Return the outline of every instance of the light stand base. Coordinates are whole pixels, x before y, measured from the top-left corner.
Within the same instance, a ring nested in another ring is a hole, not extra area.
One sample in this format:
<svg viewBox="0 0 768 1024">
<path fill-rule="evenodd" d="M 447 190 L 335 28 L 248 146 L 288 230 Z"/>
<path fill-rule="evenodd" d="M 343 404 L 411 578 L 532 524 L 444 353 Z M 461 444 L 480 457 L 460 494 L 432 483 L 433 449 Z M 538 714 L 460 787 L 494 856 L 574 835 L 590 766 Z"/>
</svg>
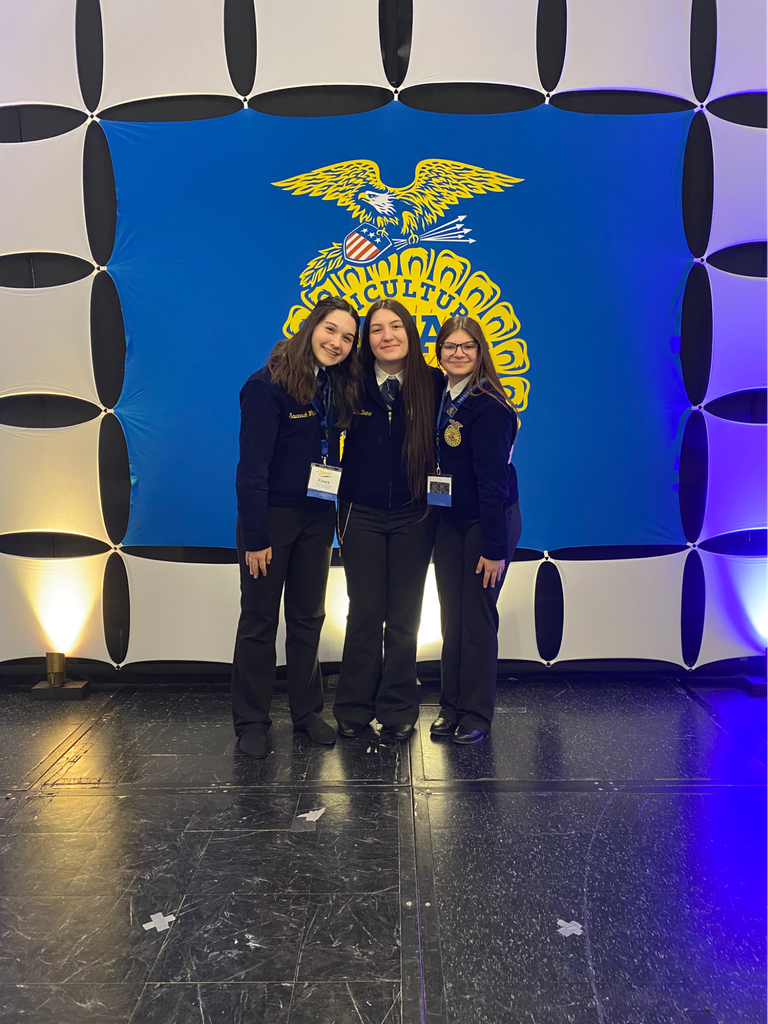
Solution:
<svg viewBox="0 0 768 1024">
<path fill-rule="evenodd" d="M 744 676 L 741 687 L 745 692 L 751 696 L 764 696 L 768 695 L 768 689 L 765 677 L 753 676 Z"/>
<path fill-rule="evenodd" d="M 86 699 L 90 694 L 90 682 L 83 680 L 67 680 L 63 686 L 51 687 L 46 679 L 33 686 L 30 691 L 32 699 L 40 700 L 69 701 Z"/>
</svg>

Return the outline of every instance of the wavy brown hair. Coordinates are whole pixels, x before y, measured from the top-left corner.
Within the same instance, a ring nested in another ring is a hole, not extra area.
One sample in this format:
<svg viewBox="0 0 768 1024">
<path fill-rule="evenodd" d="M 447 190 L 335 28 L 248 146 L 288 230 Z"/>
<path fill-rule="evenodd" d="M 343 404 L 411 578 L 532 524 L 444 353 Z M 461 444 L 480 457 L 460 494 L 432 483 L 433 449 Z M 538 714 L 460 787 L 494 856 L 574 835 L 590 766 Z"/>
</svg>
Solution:
<svg viewBox="0 0 768 1024">
<path fill-rule="evenodd" d="M 467 332 L 478 345 L 478 360 L 467 385 L 468 390 L 489 394 L 507 406 L 516 413 L 515 407 L 509 398 L 501 383 L 494 365 L 488 344 L 480 324 L 474 319 L 464 316 L 454 316 L 445 321 L 441 327 L 437 336 L 435 346 L 435 357 L 439 363 L 443 346 L 451 334 L 459 330 Z"/>
<path fill-rule="evenodd" d="M 294 336 L 281 340 L 274 346 L 267 363 L 272 382 L 282 386 L 300 405 L 310 405 L 315 397 L 316 388 L 315 362 L 312 351 L 311 341 L 314 330 L 334 310 L 344 311 L 353 317 L 356 327 L 353 346 L 348 356 L 340 363 L 327 368 L 332 389 L 333 419 L 334 425 L 340 429 L 348 428 L 355 412 L 359 407 L 359 389 L 362 376 L 359 361 L 359 336 L 360 318 L 358 312 L 349 302 L 337 296 L 329 296 L 319 301 Z"/>
<path fill-rule="evenodd" d="M 426 491 L 426 476 L 435 469 L 434 437 L 435 403 L 435 389 L 431 371 L 424 359 L 419 333 L 412 316 L 402 304 L 392 299 L 383 299 L 375 302 L 368 311 L 363 325 L 360 351 L 363 373 L 373 370 L 375 359 L 370 346 L 370 326 L 372 315 L 380 309 L 390 310 L 402 320 L 408 339 L 408 352 L 403 371 L 402 396 L 406 417 L 406 429 L 403 450 L 403 462 L 410 490 L 414 500 L 422 500 Z"/>
</svg>

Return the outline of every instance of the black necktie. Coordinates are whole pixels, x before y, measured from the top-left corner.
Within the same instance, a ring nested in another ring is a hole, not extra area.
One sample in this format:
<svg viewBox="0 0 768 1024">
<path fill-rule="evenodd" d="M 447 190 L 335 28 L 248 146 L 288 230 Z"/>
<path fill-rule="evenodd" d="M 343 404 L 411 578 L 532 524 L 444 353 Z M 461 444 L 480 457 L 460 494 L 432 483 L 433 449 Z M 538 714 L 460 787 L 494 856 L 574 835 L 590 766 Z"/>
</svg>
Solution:
<svg viewBox="0 0 768 1024">
<path fill-rule="evenodd" d="M 318 402 L 320 409 L 321 416 L 326 413 L 326 399 L 330 381 L 328 373 L 324 368 L 319 368 L 316 378 L 316 393 Z"/>
<path fill-rule="evenodd" d="M 381 385 L 381 393 L 389 409 L 393 407 L 396 397 L 400 390 L 400 383 L 396 377 L 389 376 Z"/>
</svg>

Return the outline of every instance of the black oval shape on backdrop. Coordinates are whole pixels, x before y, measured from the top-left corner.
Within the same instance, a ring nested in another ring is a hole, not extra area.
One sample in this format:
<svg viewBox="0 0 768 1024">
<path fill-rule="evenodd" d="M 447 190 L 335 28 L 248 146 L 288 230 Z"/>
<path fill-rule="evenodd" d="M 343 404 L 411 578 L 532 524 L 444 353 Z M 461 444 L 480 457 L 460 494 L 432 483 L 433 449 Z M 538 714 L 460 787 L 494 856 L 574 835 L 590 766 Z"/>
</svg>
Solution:
<svg viewBox="0 0 768 1024">
<path fill-rule="evenodd" d="M 768 276 L 768 244 L 763 241 L 736 244 L 717 251 L 708 256 L 706 262 L 716 268 L 726 272 L 742 276 L 761 278 Z"/>
<path fill-rule="evenodd" d="M 740 531 L 709 538 L 698 545 L 701 549 L 714 553 L 726 555 L 765 557 L 768 552 L 768 530 L 764 529 Z"/>
<path fill-rule="evenodd" d="M 23 532 L 0 535 L 0 553 L 35 558 L 63 558 L 84 557 L 103 553 L 109 550 L 109 545 L 102 541 L 88 536 L 51 532 Z"/>
<path fill-rule="evenodd" d="M 242 100 L 236 97 L 212 95 L 193 95 L 189 96 L 169 96 L 133 101 L 117 105 L 99 112 L 100 120 L 146 122 L 177 122 L 210 119 L 229 115 L 243 109 Z"/>
<path fill-rule="evenodd" d="M 62 395 L 41 393 L 27 393 L 0 398 L 0 423 L 13 426 L 29 428 L 56 428 L 72 426 L 92 420 L 101 414 L 101 408 L 88 401 L 74 397 Z"/>
<path fill-rule="evenodd" d="M 747 126 L 762 128 L 768 127 L 768 94 L 764 92 L 747 92 L 749 93 L 734 94 L 716 99 L 707 104 L 706 109 L 716 116 L 724 120 Z"/>
<path fill-rule="evenodd" d="M 673 554 L 685 549 L 687 545 L 626 545 L 620 546 L 612 545 L 610 546 L 596 546 L 574 547 L 553 550 L 549 552 L 551 558 L 564 561 L 580 561 L 629 559 L 655 557 Z"/>
<path fill-rule="evenodd" d="M 510 561 L 515 562 L 538 561 L 543 559 L 544 555 L 543 551 L 542 551 L 517 547 Z"/>
<path fill-rule="evenodd" d="M 736 422 L 763 424 L 767 423 L 766 396 L 766 388 L 757 388 L 731 393 L 720 397 L 706 404 L 705 409 L 711 414 L 720 418 Z"/>
<path fill-rule="evenodd" d="M 88 117 L 83 111 L 61 106 L 34 104 L 17 105 L 0 107 L 0 143 L 11 143 L 35 141 L 54 137 L 65 134 L 81 125 Z"/>
<path fill-rule="evenodd" d="M 682 306 L 680 355 L 684 385 L 691 405 L 696 406 L 703 402 L 709 382 L 711 366 L 713 326 L 713 316 L 711 286 L 707 269 L 700 263 L 693 263 L 685 287 Z"/>
<path fill-rule="evenodd" d="M 86 132 L 83 159 L 83 185 L 85 218 L 90 248 L 97 265 L 105 266 L 111 256 L 114 244 L 117 215 L 117 200 L 113 167 L 107 138 L 100 124 L 92 121 Z"/>
<path fill-rule="evenodd" d="M 81 94 L 88 110 L 93 111 L 97 109 L 101 95 L 103 72 L 103 35 L 100 2 L 96 0 L 77 0 L 75 22 L 77 67 Z"/>
<path fill-rule="evenodd" d="M 201 564 L 238 564 L 237 548 L 180 546 L 123 546 L 122 551 L 127 554 L 146 559 L 174 562 L 179 562 Z"/>
<path fill-rule="evenodd" d="M 252 89 L 255 77 L 257 53 L 256 21 L 253 0 L 225 0 L 224 9 L 224 35 L 226 56 L 230 78 L 236 91 L 243 97 L 247 96 Z"/>
<path fill-rule="evenodd" d="M 114 552 L 107 561 L 104 576 L 102 597 L 105 640 L 108 652 L 113 661 L 120 664 L 124 661 L 128 647 L 130 635 L 130 594 L 125 563 L 118 553 Z"/>
<path fill-rule="evenodd" d="M 694 665 L 699 655 L 703 633 L 706 603 L 706 592 L 703 565 L 698 551 L 692 549 L 685 562 L 682 583 L 681 610 L 681 641 L 683 661 L 689 668 Z"/>
<path fill-rule="evenodd" d="M 290 88 L 272 91 L 252 97 L 249 101 L 249 108 L 269 115 L 285 117 L 315 117 L 338 116 L 368 112 L 386 105 L 393 100 L 393 94 L 388 90 L 379 87 L 356 85 L 322 85 Z"/>
<path fill-rule="evenodd" d="M 0 256 L 0 286 L 19 288 L 49 287 L 71 283 L 82 279 L 93 273 L 95 265 L 78 257 L 57 253 L 15 253 Z"/>
<path fill-rule="evenodd" d="M 685 149 L 682 182 L 682 208 L 684 229 L 688 246 L 693 256 L 698 258 L 704 256 L 710 238 L 714 192 L 714 170 L 713 153 L 710 129 L 706 115 L 700 111 L 692 118 Z"/>
<path fill-rule="evenodd" d="M 117 404 L 122 390 L 125 368 L 126 345 L 124 324 L 120 300 L 114 281 L 107 271 L 95 274 L 92 288 L 90 310 L 91 349 L 93 370 L 99 396 L 105 408 L 112 409 Z"/>
<path fill-rule="evenodd" d="M 460 83 L 433 83 L 414 86 L 399 92 L 399 100 L 409 107 L 430 112 L 453 114 L 493 114 L 522 111 L 535 108 L 545 102 L 545 96 L 537 91 L 521 87 L 492 83 Z"/>
<path fill-rule="evenodd" d="M 692 543 L 697 541 L 701 531 L 705 512 L 708 480 L 708 439 L 705 419 L 703 413 L 693 410 L 686 424 L 681 445 L 679 476 L 679 503 L 682 526 L 686 539 Z"/>
<path fill-rule="evenodd" d="M 567 33 L 567 0 L 539 0 L 537 13 L 536 36 L 536 47 L 539 78 L 545 91 L 550 93 L 554 91 L 561 77 L 565 57 Z"/>
<path fill-rule="evenodd" d="M 691 76 L 694 94 L 699 102 L 703 103 L 709 93 L 715 67 L 717 43 L 717 17 L 716 0 L 692 0 L 690 31 L 690 58 Z"/>
<path fill-rule="evenodd" d="M 540 656 L 546 662 L 554 661 L 561 647 L 564 618 L 564 601 L 561 577 L 556 565 L 550 561 L 542 561 L 537 572 L 535 588 L 535 624 L 537 644 Z"/>
<path fill-rule="evenodd" d="M 379 0 L 379 32 L 383 63 L 386 77 L 393 88 L 398 88 L 404 80 L 407 72 L 410 56 L 412 34 L 413 0 Z"/>
<path fill-rule="evenodd" d="M 553 106 L 566 111 L 594 114 L 651 114 L 677 112 L 693 109 L 695 104 L 682 98 L 659 93 L 628 90 L 579 90 L 554 94 L 550 101 Z"/>
<path fill-rule="evenodd" d="M 120 543 L 126 532 L 130 509 L 130 467 L 127 445 L 121 424 L 112 412 L 103 417 L 100 428 L 98 457 L 99 465 L 99 479 L 102 510 L 108 535 L 114 545 Z"/>
</svg>

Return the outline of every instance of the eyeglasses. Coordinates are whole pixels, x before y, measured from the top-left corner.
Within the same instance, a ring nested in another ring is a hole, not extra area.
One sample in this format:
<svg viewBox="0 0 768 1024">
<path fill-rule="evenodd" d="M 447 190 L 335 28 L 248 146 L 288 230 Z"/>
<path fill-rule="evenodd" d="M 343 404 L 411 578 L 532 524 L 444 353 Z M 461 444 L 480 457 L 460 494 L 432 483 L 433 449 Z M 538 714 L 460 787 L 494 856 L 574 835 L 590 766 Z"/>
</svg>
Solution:
<svg viewBox="0 0 768 1024">
<path fill-rule="evenodd" d="M 458 349 L 469 355 L 477 351 L 479 346 L 475 341 L 469 342 L 458 344 L 448 342 L 443 344 L 441 350 L 441 355 L 453 355 Z"/>
</svg>

